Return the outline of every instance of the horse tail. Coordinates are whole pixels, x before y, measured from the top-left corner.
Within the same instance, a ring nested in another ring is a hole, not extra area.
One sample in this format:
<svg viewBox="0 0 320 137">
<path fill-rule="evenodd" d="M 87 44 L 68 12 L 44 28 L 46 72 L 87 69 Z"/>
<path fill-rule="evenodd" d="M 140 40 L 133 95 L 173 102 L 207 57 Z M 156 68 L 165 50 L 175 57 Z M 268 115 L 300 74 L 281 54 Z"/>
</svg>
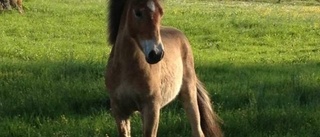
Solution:
<svg viewBox="0 0 320 137">
<path fill-rule="evenodd" d="M 221 120 L 218 116 L 213 110 L 213 108 L 211 104 L 211 101 L 209 97 L 208 93 L 200 80 L 197 80 L 197 100 L 199 108 L 200 115 L 201 125 L 202 130 L 205 136 L 206 137 L 222 137 L 223 135 L 219 125 L 222 121 Z"/>
</svg>

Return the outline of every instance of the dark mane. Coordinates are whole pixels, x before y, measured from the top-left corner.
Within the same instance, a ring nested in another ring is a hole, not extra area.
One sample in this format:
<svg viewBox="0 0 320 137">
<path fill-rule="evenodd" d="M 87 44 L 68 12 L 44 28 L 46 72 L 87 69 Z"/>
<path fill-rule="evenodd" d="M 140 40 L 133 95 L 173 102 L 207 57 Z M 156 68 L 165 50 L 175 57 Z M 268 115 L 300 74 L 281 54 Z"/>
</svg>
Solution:
<svg viewBox="0 0 320 137">
<path fill-rule="evenodd" d="M 111 45 L 114 45 L 116 41 L 117 36 L 120 23 L 122 14 L 123 12 L 126 0 L 109 0 L 109 5 L 108 10 L 109 14 L 108 21 L 108 36 L 109 34 L 108 40 Z"/>
</svg>

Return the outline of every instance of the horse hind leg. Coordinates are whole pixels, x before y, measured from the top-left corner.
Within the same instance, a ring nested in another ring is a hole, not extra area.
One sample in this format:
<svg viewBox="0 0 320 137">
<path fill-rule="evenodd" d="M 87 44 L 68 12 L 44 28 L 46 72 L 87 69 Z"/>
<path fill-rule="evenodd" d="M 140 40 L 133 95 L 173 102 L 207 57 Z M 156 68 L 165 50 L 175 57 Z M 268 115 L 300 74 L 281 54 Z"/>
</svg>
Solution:
<svg viewBox="0 0 320 137">
<path fill-rule="evenodd" d="M 187 116 L 190 122 L 192 130 L 192 133 L 194 137 L 222 137 L 223 135 L 219 126 L 219 119 L 215 112 L 213 110 L 211 106 L 211 101 L 206 90 L 204 88 L 201 82 L 200 82 L 196 77 L 194 81 L 189 79 L 184 81 L 184 83 L 182 86 L 181 91 L 179 97 L 182 101 L 187 114 Z"/>
<path fill-rule="evenodd" d="M 184 82 L 184 83 L 181 88 L 181 91 L 179 95 L 179 99 L 182 101 L 184 109 L 185 109 L 186 113 L 188 119 L 190 124 L 191 124 L 192 132 L 193 137 L 204 137 L 204 134 L 201 128 L 200 117 L 199 109 L 197 99 L 196 85 L 195 82 L 192 82 L 188 80 L 190 82 Z"/>
<path fill-rule="evenodd" d="M 211 101 L 208 95 L 208 93 L 205 89 L 202 83 L 198 80 L 197 81 L 197 100 L 199 108 L 200 115 L 201 121 L 201 126 L 203 133 L 204 131 L 205 136 L 216 137 L 222 137 L 223 135 L 219 125 L 221 121 L 217 114 L 215 113 L 211 104 Z"/>
</svg>

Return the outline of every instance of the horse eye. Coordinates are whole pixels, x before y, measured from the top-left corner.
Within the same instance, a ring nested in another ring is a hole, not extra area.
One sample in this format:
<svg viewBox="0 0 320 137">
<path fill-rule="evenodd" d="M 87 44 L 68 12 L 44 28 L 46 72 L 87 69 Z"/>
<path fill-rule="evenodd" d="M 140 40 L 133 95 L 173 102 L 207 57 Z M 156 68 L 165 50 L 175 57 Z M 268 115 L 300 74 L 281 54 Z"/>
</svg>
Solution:
<svg viewBox="0 0 320 137">
<path fill-rule="evenodd" d="M 140 18 L 142 18 L 142 14 L 141 10 L 134 10 L 134 13 L 135 17 Z"/>
</svg>

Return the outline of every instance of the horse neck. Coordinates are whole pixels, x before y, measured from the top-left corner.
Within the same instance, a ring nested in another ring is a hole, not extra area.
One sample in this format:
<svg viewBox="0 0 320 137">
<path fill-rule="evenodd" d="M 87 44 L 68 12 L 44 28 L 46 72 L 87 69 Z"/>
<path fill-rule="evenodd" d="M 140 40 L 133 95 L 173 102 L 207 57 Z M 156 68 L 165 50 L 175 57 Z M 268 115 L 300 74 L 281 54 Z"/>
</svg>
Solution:
<svg viewBox="0 0 320 137">
<path fill-rule="evenodd" d="M 129 4 L 130 2 L 126 1 L 124 7 L 124 11 L 123 11 L 121 16 L 120 25 L 119 25 L 116 39 L 115 43 L 112 48 L 112 53 L 113 53 L 116 60 L 127 60 L 131 59 L 129 57 L 136 53 L 139 49 L 137 48 L 138 46 L 134 41 L 129 34 L 127 22 L 127 14 L 130 7 Z"/>
<path fill-rule="evenodd" d="M 120 29 L 119 30 L 115 46 L 113 46 L 113 52 L 115 60 L 118 60 L 118 64 L 119 63 L 124 67 L 134 67 L 138 66 L 140 67 L 146 65 L 148 65 L 145 60 L 145 57 L 142 51 L 139 47 L 138 43 L 130 36 L 127 28 L 125 27 L 124 27 Z"/>
</svg>

